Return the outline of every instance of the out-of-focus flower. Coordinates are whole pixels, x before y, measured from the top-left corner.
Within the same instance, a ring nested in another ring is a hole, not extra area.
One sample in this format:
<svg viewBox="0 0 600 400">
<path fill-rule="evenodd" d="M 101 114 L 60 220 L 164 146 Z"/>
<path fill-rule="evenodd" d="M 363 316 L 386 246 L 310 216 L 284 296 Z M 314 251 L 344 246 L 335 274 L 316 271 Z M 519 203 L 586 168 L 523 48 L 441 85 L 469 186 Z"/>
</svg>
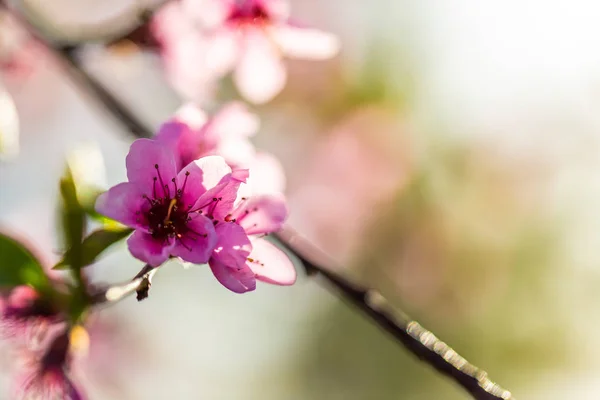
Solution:
<svg viewBox="0 0 600 400">
<path fill-rule="evenodd" d="M 247 165 L 253 158 L 255 154 L 254 147 L 247 138 L 257 133 L 259 121 L 255 115 L 250 113 L 242 103 L 235 102 L 225 106 L 216 114 L 210 118 L 200 109 L 192 104 L 185 105 L 179 110 L 174 118 L 162 125 L 156 137 L 157 140 L 166 142 L 173 146 L 178 158 L 178 167 L 180 168 L 201 157 L 209 155 L 221 155 L 233 169 Z"/>
<path fill-rule="evenodd" d="M 160 142 L 148 139 L 138 139 L 132 145 L 126 160 L 128 181 L 115 186 L 98 197 L 95 210 L 136 230 L 128 240 L 129 251 L 137 258 L 153 266 L 158 266 L 172 256 L 194 263 L 206 263 L 215 245 L 216 237 L 212 221 L 197 211 L 199 205 L 214 197 L 213 193 L 222 179 L 231 171 L 222 158 L 215 156 L 207 157 L 194 161 L 178 172 L 176 159 L 171 149 Z"/>
<path fill-rule="evenodd" d="M 289 20 L 289 3 L 285 0 L 183 0 L 186 11 L 202 24 L 207 37 L 205 61 L 210 73 L 220 77 L 233 70 L 234 80 L 241 94 L 250 101 L 257 103 L 268 102 L 283 89 L 287 76 L 282 60 L 283 56 L 314 60 L 329 59 L 339 52 L 339 41 L 334 35 L 315 29 L 303 27 Z"/>
<path fill-rule="evenodd" d="M 19 121 L 17 111 L 13 101 L 10 95 L 0 83 L 0 159 L 10 159 L 17 155 L 19 151 Z"/>
<path fill-rule="evenodd" d="M 187 14 L 180 3 L 176 1 L 170 1 L 155 13 L 148 25 L 144 26 L 142 30 L 136 31 L 130 39 L 140 46 L 158 50 L 161 56 L 166 77 L 170 85 L 184 98 L 198 102 L 204 102 L 212 96 L 215 86 L 215 78 L 206 67 L 206 51 L 207 41 L 203 34 L 199 31 Z"/>
<path fill-rule="evenodd" d="M 39 63 L 39 53 L 41 48 L 20 24 L 19 24 L 11 13 L 5 10 L 0 10 L 0 71 L 4 75 L 10 75 L 16 77 L 25 77 L 34 70 Z"/>
<path fill-rule="evenodd" d="M 162 125 L 155 139 L 173 147 L 178 159 L 178 169 L 199 158 L 210 155 L 221 155 L 232 169 L 248 169 L 252 171 L 248 182 L 253 194 L 274 193 L 281 193 L 285 187 L 285 178 L 282 166 L 274 156 L 263 152 L 257 152 L 248 138 L 256 134 L 259 127 L 259 118 L 254 114 L 250 113 L 243 103 L 233 102 L 226 105 L 210 119 L 200 108 L 192 104 L 184 105 L 171 120 Z"/>
<path fill-rule="evenodd" d="M 57 322 L 61 321 L 59 311 L 52 301 L 39 293 L 34 289 L 25 285 L 14 287 L 0 309 L 0 327 L 4 335 L 18 339 L 28 341 L 33 338 L 39 338 L 44 335 L 49 326 Z"/>
<path fill-rule="evenodd" d="M 70 334 L 68 330 L 63 330 L 53 338 L 48 340 L 49 344 L 42 351 L 34 351 L 26 362 L 25 371 L 18 377 L 14 395 L 17 399 L 64 400 L 81 400 L 85 398 L 81 391 L 77 389 L 71 380 L 68 376 L 71 362 L 70 358 Z"/>
<path fill-rule="evenodd" d="M 297 188 L 291 190 L 290 199 L 292 206 L 291 225 L 327 253 L 335 256 L 337 261 L 343 265 L 349 264 L 368 244 L 364 239 L 364 233 L 378 216 L 378 211 L 409 181 L 413 168 L 408 140 L 408 125 L 395 113 L 380 107 L 371 106 L 356 110 L 345 118 L 317 145 L 315 150 L 302 166 Z"/>
<path fill-rule="evenodd" d="M 287 216 L 288 210 L 282 195 L 265 195 L 249 198 L 241 197 L 238 201 L 236 198 L 239 186 L 244 182 L 248 175 L 246 170 L 238 170 L 231 174 L 232 178 L 217 188 L 213 201 L 202 206 L 198 212 L 205 212 L 215 225 L 217 236 L 217 243 L 209 262 L 210 268 L 218 281 L 233 292 L 242 293 L 256 289 L 256 279 L 269 283 L 280 285 L 290 285 L 295 282 L 296 274 L 293 264 L 283 252 L 266 240 L 262 236 L 280 230 Z"/>
</svg>

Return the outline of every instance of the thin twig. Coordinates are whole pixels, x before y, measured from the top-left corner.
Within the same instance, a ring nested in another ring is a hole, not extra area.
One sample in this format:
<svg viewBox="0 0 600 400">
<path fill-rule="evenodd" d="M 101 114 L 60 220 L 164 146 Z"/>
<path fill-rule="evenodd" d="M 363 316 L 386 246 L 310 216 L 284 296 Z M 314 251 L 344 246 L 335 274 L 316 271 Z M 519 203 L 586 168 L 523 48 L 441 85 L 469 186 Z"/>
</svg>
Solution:
<svg viewBox="0 0 600 400">
<path fill-rule="evenodd" d="M 92 303 L 97 304 L 114 303 L 122 300 L 132 294 L 137 293 L 138 301 L 142 300 L 147 297 L 152 278 L 159 269 L 146 264 L 134 278 L 130 281 L 122 284 L 109 286 L 98 291 L 92 295 Z"/>
<path fill-rule="evenodd" d="M 308 257 L 308 253 L 314 254 L 315 247 L 295 234 L 282 234 L 277 237 L 304 265 L 308 271 L 322 277 L 337 290 L 342 298 L 362 311 L 377 326 L 391 335 L 410 352 L 435 369 L 450 378 L 477 399 L 488 400 L 515 400 L 510 392 L 503 389 L 488 378 L 486 373 L 468 362 L 455 351 L 415 321 L 392 309 L 382 296 L 375 290 L 358 288 Z M 74 80 L 84 84 L 86 88 L 109 113 L 136 137 L 152 137 L 152 132 L 132 113 L 83 68 L 75 56 L 76 46 L 56 46 L 38 34 L 37 38 L 55 55 L 59 57 L 69 66 L 68 70 Z M 132 282 L 111 288 L 102 294 L 105 301 L 117 301 L 138 290 L 154 273 L 156 268 L 139 274 Z"/>
</svg>

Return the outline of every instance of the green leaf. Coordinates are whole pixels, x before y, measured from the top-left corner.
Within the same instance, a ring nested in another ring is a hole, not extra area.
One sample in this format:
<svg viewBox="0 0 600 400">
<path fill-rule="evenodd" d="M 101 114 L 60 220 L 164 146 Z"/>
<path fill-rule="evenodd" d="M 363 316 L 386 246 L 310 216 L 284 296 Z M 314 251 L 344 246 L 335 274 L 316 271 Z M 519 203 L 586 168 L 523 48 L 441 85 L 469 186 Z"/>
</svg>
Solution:
<svg viewBox="0 0 600 400">
<path fill-rule="evenodd" d="M 65 245 L 69 253 L 69 265 L 76 270 L 80 269 L 83 265 L 83 254 L 82 245 L 83 237 L 86 225 L 86 214 L 78 199 L 76 187 L 70 170 L 67 166 L 65 174 L 60 182 L 61 204 L 61 220 L 64 233 L 64 237 Z"/>
<path fill-rule="evenodd" d="M 43 269 L 39 260 L 22 244 L 16 240 L 10 237 L 0 233 L 0 288 L 10 288 L 21 285 L 29 285 L 39 290 L 46 290 L 49 286 L 49 281 Z"/>
<path fill-rule="evenodd" d="M 103 229 L 92 232 L 89 236 L 84 239 L 81 248 L 81 268 L 94 263 L 100 254 L 112 245 L 128 236 L 134 230 L 127 228 L 125 229 Z M 63 258 L 53 269 L 65 269 L 72 263 L 71 259 L 72 255 L 69 249 L 65 254 Z"/>
</svg>

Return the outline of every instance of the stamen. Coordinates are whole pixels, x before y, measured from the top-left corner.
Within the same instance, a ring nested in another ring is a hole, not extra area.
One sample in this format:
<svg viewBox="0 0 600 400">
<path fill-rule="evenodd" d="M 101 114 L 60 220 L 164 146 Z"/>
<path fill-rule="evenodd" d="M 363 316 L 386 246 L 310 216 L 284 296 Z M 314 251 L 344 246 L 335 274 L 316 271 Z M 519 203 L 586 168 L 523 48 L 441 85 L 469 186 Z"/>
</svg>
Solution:
<svg viewBox="0 0 600 400">
<path fill-rule="evenodd" d="M 151 200 L 148 196 L 144 194 L 144 195 L 141 196 L 148 201 L 150 205 L 150 206 L 154 206 L 154 204 L 153 200 Z"/>
<path fill-rule="evenodd" d="M 156 188 L 157 177 L 154 177 L 153 180 L 153 197 L 157 199 Z"/>
<path fill-rule="evenodd" d="M 209 211 L 209 215 L 213 215 L 218 203 L 218 202 L 222 200 L 222 197 L 218 197 L 220 198 L 213 198 L 214 205 L 213 206 L 211 211 Z"/>
<path fill-rule="evenodd" d="M 167 194 L 166 189 L 168 188 L 164 183 L 162 177 L 160 173 L 159 166 L 160 165 L 156 164 L 154 166 L 157 172 L 158 178 L 163 189 L 164 195 L 167 196 Z"/>
<path fill-rule="evenodd" d="M 185 190 L 185 189 L 190 172 L 186 170 L 184 182 L 181 189 L 177 191 L 177 195 L 180 196 L 182 195 Z"/>
</svg>

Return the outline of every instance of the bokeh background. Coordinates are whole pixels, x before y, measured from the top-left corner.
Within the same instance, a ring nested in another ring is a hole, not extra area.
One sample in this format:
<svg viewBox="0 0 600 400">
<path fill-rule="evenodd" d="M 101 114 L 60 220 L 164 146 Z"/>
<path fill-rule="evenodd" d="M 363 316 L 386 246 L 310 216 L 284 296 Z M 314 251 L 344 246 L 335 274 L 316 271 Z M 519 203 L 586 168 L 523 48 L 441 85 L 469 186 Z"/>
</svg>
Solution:
<svg viewBox="0 0 600 400">
<path fill-rule="evenodd" d="M 291 211 L 290 224 L 335 260 L 330 267 L 357 282 L 375 288 L 521 399 L 598 399 L 600 364 L 600 296 L 600 207 L 600 3 L 581 0 L 430 1 L 386 0 L 294 0 L 291 7 L 295 18 L 338 34 L 343 44 L 340 56 L 328 62 L 289 62 L 290 80 L 284 92 L 268 105 L 254 108 L 263 118 L 256 145 L 277 155 L 285 166 Z M 89 356 L 76 371 L 92 399 L 403 399 L 465 399 L 467 394 L 421 363 L 334 295 L 328 286 L 302 275 L 291 289 L 261 285 L 255 292 L 238 296 L 221 287 L 205 266 L 186 269 L 174 263 L 157 273 L 150 298 L 138 304 L 133 298 L 99 312 L 90 331 L 92 342 Z M 67 156 L 75 149 L 97 149 L 102 157 L 85 157 L 92 177 L 108 186 L 125 179 L 124 158 L 132 138 L 83 90 L 73 83 L 55 59 L 44 53 L 28 76 L 7 76 L 2 79 L 17 105 L 21 127 L 19 156 L 0 165 L 0 226 L 31 241 L 46 257 L 49 265 L 58 258 L 55 215 L 58 183 Z M 90 46 L 79 54 L 87 68 L 149 124 L 156 127 L 181 104 L 162 77 L 158 56 L 131 48 Z M 134 1 L 57 0 L 48 2 L 29 0 L 47 26 L 72 37 L 129 11 Z M 96 281 L 117 282 L 131 278 L 142 267 L 121 245 L 92 268 Z M 3 347 L 0 354 L 0 398 L 7 398 L 12 364 L 11 351 Z M 237 95 L 226 81 L 220 91 L 222 99 Z"/>
</svg>

